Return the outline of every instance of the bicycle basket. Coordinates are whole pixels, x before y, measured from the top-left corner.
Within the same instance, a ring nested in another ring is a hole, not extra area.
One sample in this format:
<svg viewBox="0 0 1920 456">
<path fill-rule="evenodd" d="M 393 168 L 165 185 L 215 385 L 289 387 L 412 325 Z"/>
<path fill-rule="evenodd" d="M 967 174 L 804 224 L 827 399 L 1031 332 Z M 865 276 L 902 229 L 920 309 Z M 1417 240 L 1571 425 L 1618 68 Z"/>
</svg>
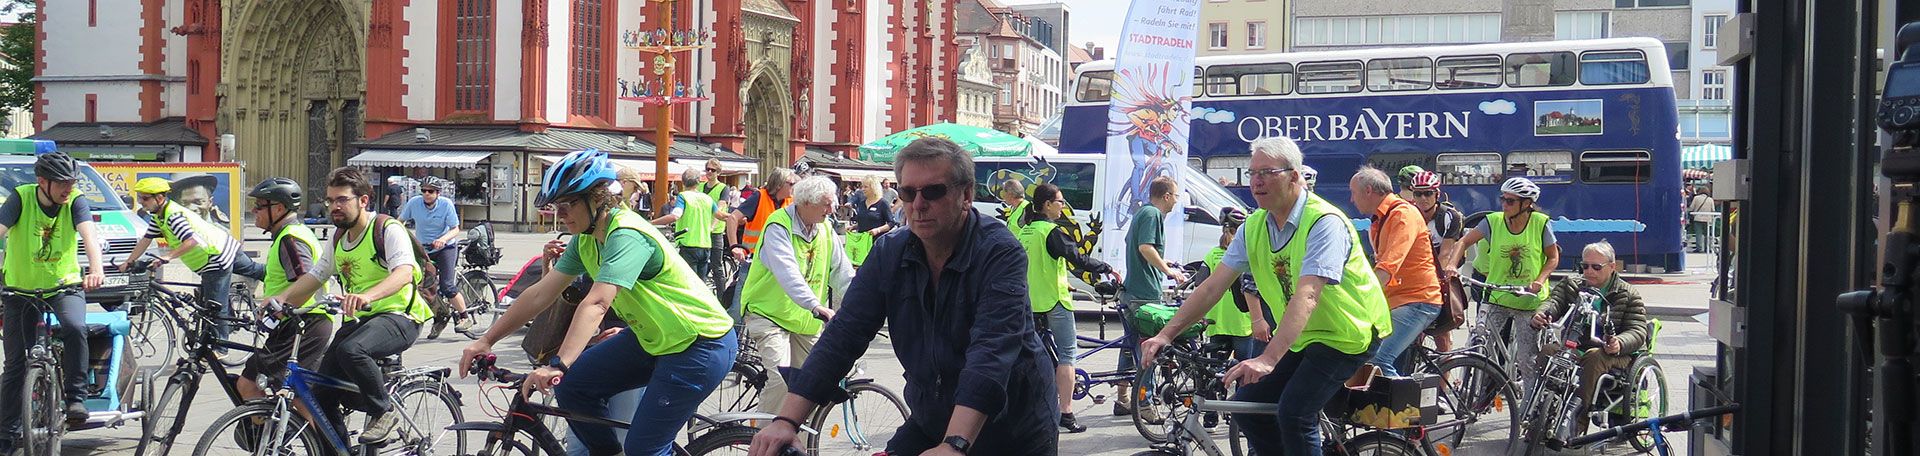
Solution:
<svg viewBox="0 0 1920 456">
<path fill-rule="evenodd" d="M 1131 315 L 1128 319 L 1134 330 L 1144 338 L 1158 334 L 1172 319 L 1179 308 L 1160 304 L 1146 304 L 1134 308 Z M 1205 324 L 1194 324 L 1182 331 L 1176 338 L 1185 339 L 1195 337 L 1201 334 L 1204 329 Z"/>
</svg>

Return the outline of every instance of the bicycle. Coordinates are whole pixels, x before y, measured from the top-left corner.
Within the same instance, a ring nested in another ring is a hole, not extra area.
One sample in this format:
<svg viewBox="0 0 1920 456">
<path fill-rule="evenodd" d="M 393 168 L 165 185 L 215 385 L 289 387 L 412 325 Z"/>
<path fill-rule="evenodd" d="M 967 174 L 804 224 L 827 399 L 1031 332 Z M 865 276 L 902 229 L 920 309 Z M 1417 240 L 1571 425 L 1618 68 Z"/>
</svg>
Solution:
<svg viewBox="0 0 1920 456">
<path fill-rule="evenodd" d="M 222 319 L 229 324 L 249 324 L 236 318 L 219 316 L 218 309 L 202 303 L 197 296 L 187 296 L 168 289 L 158 282 L 150 282 L 148 290 L 140 301 L 149 303 L 149 311 L 165 316 L 160 319 L 177 325 L 184 335 L 184 353 L 174 363 L 170 371 L 163 367 L 143 368 L 143 377 L 158 377 L 160 373 L 168 371 L 166 384 L 143 418 L 143 438 L 136 445 L 135 454 L 145 456 L 151 448 L 154 455 L 163 456 L 169 453 L 176 437 L 184 430 L 185 421 L 204 376 L 211 372 L 235 407 L 245 403 L 235 384 L 235 378 L 216 350 L 251 353 L 258 348 L 221 339 L 212 328 Z"/>
<path fill-rule="evenodd" d="M 1278 404 L 1240 401 L 1214 400 L 1194 396 L 1191 400 L 1191 413 L 1184 413 L 1180 419 L 1168 419 L 1167 442 L 1152 444 L 1149 450 L 1138 452 L 1133 456 L 1187 456 L 1197 454 L 1212 456 L 1223 456 L 1227 454 L 1216 444 L 1201 420 L 1204 413 L 1233 414 L 1278 415 Z M 1420 448 L 1394 432 L 1383 430 L 1369 430 L 1348 438 L 1349 427 L 1335 423 L 1323 412 L 1321 416 L 1320 433 L 1325 454 L 1353 456 L 1373 455 L 1384 456 L 1411 456 L 1419 454 Z M 1208 361 L 1201 355 L 1177 346 L 1169 346 L 1161 352 L 1160 357 L 1173 357 L 1195 366 L 1205 365 Z M 1229 418 L 1229 438 L 1232 454 L 1236 456 L 1248 454 L 1244 435 Z"/>
<path fill-rule="evenodd" d="M 1529 292 L 1522 287 L 1514 286 L 1494 285 L 1463 276 L 1461 281 L 1471 291 L 1469 295 L 1473 304 L 1478 308 L 1476 320 L 1470 332 L 1470 338 L 1465 347 L 1455 352 L 1470 352 L 1480 354 L 1500 368 L 1513 386 L 1513 391 L 1521 391 L 1523 373 L 1518 371 L 1518 365 L 1512 358 L 1513 354 L 1518 348 L 1518 342 L 1509 334 L 1511 328 L 1496 329 L 1488 320 L 1493 304 L 1487 297 L 1493 291 L 1504 292 L 1527 298 L 1539 297 L 1539 293 Z"/>
<path fill-rule="evenodd" d="M 1179 369 L 1163 373 L 1156 373 L 1154 369 L 1138 369 L 1132 380 L 1134 414 L 1130 417 L 1137 431 L 1152 443 L 1164 443 L 1167 437 L 1161 427 L 1186 405 L 1181 401 L 1191 392 L 1178 389 L 1161 392 L 1161 383 L 1171 382 L 1177 384 L 1181 381 L 1198 381 L 1192 378 L 1170 378 L 1163 382 L 1154 380 L 1159 375 L 1180 374 Z M 1173 308 L 1181 307 L 1197 285 L 1205 281 L 1211 269 L 1201 262 L 1192 262 L 1182 266 L 1170 265 L 1181 268 L 1189 279 L 1164 293 L 1165 301 Z M 1123 312 L 1124 329 L 1129 331 L 1129 335 L 1137 334 L 1135 341 L 1152 336 L 1158 327 L 1133 327 L 1141 322 L 1134 318 L 1139 309 L 1128 306 Z M 1211 322 L 1204 320 L 1186 330 L 1182 337 L 1198 337 Z M 1207 353 L 1223 360 L 1229 356 L 1218 356 L 1221 349 L 1230 352 L 1230 347 L 1215 347 Z M 1150 419 L 1141 411 L 1150 409 L 1158 413 L 1157 419 Z"/>
<path fill-rule="evenodd" d="M 504 456 L 512 454 L 533 455 L 566 455 L 559 438 L 543 417 L 596 424 L 618 429 L 629 428 L 628 422 L 587 415 L 548 405 L 528 401 L 526 395 L 519 394 L 528 376 L 497 366 L 498 358 L 491 354 L 484 354 L 474 359 L 467 371 L 483 382 L 496 383 L 486 387 L 511 394 L 508 407 L 501 409 L 495 406 L 491 414 L 502 421 L 462 421 L 447 427 L 448 431 L 484 433 L 484 437 L 475 452 L 465 454 Z M 742 423 L 770 419 L 771 415 L 749 412 L 739 412 L 710 417 L 696 413 L 688 424 L 690 445 L 683 447 L 676 442 L 671 450 L 676 455 L 705 454 L 718 447 L 710 446 L 700 453 L 689 453 L 705 436 L 735 428 L 758 430 Z"/>
<path fill-rule="evenodd" d="M 852 455 L 892 455 L 883 449 L 890 438 L 866 439 L 865 429 L 883 430 L 889 434 L 906 424 L 907 410 L 899 398 L 888 390 L 868 380 L 843 381 L 831 393 L 826 402 L 817 405 L 807 421 L 796 429 L 796 434 L 802 436 L 805 448 L 791 446 L 781 451 L 780 456 L 796 456 L 837 454 Z M 773 416 L 766 414 L 741 415 L 727 426 L 720 427 L 691 440 L 686 448 L 692 456 L 704 456 L 728 450 L 728 454 L 745 453 L 751 445 L 751 440 L 761 429 L 751 424 L 772 421 Z M 873 425 L 858 418 L 856 401 L 864 394 L 871 394 L 875 392 L 892 401 L 903 412 L 901 422 L 888 425 Z M 829 440 L 835 438 L 842 423 L 847 426 L 851 448 L 837 451 L 833 445 L 823 449 L 819 444 L 823 431 Z M 849 416 L 849 411 L 855 412 L 850 420 L 824 428 L 820 427 L 830 422 L 827 418 L 836 410 L 840 410 L 843 417 Z M 782 368 L 784 375 L 790 375 L 791 368 Z"/>
<path fill-rule="evenodd" d="M 57 312 L 47 300 L 48 296 L 80 292 L 81 288 L 77 283 L 43 289 L 25 289 L 6 287 L 0 291 L 0 297 L 22 299 L 34 306 L 42 316 L 42 322 L 38 323 L 31 343 L 26 349 L 25 371 L 21 386 L 20 435 L 16 443 L 26 456 L 60 455 L 60 442 L 68 427 L 68 422 L 64 415 L 64 386 L 62 360 L 63 344 L 54 334 L 57 324 L 49 315 Z"/>
<path fill-rule="evenodd" d="M 1422 343 L 1412 345 L 1402 357 L 1405 372 L 1438 375 L 1441 380 L 1436 397 L 1440 415 L 1448 420 L 1421 427 L 1408 438 L 1419 444 L 1426 454 L 1443 455 L 1459 451 L 1470 437 L 1486 435 L 1494 429 L 1480 429 L 1473 426 L 1483 421 L 1495 424 L 1505 421 L 1503 429 L 1509 430 L 1508 445 L 1512 442 L 1511 431 L 1520 428 L 1519 416 L 1510 404 L 1517 395 L 1513 383 L 1498 364 L 1486 355 L 1468 348 L 1444 352 L 1433 351 Z M 1430 340 L 1432 336 L 1423 334 L 1422 339 Z M 1499 417 L 1503 413 L 1507 414 L 1504 420 Z"/>
<path fill-rule="evenodd" d="M 1689 411 L 1661 417 L 1655 417 L 1638 421 L 1570 439 L 1566 442 L 1550 441 L 1548 447 L 1555 450 L 1570 448 L 1580 448 L 1624 435 L 1629 435 L 1641 432 L 1648 432 L 1652 437 L 1654 444 L 1651 448 L 1640 451 L 1644 453 L 1655 453 L 1661 456 L 1668 456 L 1671 452 L 1670 445 L 1662 434 L 1666 432 L 1680 432 L 1689 430 L 1690 423 L 1731 414 L 1739 411 L 1742 404 L 1735 403 Z"/>
<path fill-rule="evenodd" d="M 1589 288 L 1581 290 L 1575 305 L 1541 332 L 1542 347 L 1559 346 L 1540 366 L 1538 377 L 1540 385 L 1531 392 L 1534 398 L 1545 402 L 1529 406 L 1519 448 L 1531 455 L 1572 431 L 1578 419 L 1602 425 L 1616 425 L 1665 414 L 1668 405 L 1664 372 L 1651 355 L 1660 327 L 1657 321 L 1651 324 L 1647 345 L 1627 355 L 1633 358 L 1624 374 L 1610 370 L 1599 375 L 1591 398 L 1574 397 L 1582 369 L 1580 360 L 1585 351 L 1602 349 L 1606 344 L 1604 337 L 1614 333 L 1609 320 L 1596 309 L 1603 298 L 1598 291 Z M 1653 432 L 1624 436 L 1637 451 L 1651 451 L 1662 438 Z M 1580 403 L 1580 410 L 1571 409 Z M 1536 404 L 1532 398 L 1527 403 Z"/>
<path fill-rule="evenodd" d="M 466 436 L 452 429 L 452 425 L 463 421 L 460 394 L 445 381 L 451 369 L 427 367 L 402 368 L 398 355 L 378 360 L 386 378 L 384 387 L 393 401 L 391 413 L 399 413 L 398 437 L 371 444 L 348 444 L 354 433 L 346 431 L 345 414 L 337 424 L 314 398 L 315 388 L 331 388 L 351 395 L 360 393 L 358 387 L 346 381 L 329 377 L 302 367 L 297 359 L 289 361 L 287 375 L 270 385 L 271 392 L 267 397 L 247 402 L 216 419 L 195 446 L 194 456 L 213 454 L 304 454 L 309 455 L 390 454 L 407 455 L 466 454 Z M 323 299 L 318 304 L 337 312 L 337 300 Z M 310 421 L 305 413 L 295 413 L 296 402 L 306 410 L 317 412 Z M 296 335 L 292 345 L 299 346 L 300 335 Z M 446 414 L 444 421 L 437 413 L 444 410 Z"/>
<path fill-rule="evenodd" d="M 804 422 L 809 426 L 822 432 L 810 435 L 805 445 L 808 454 L 821 455 L 831 454 L 868 455 L 877 447 L 883 446 L 897 428 L 905 422 L 911 411 L 898 394 L 865 376 L 864 363 L 856 362 L 854 368 L 837 385 L 846 395 L 845 399 L 833 402 L 838 407 L 821 407 Z M 761 392 L 770 379 L 749 344 L 741 344 L 742 355 L 737 357 L 732 370 L 713 393 L 701 404 L 700 413 L 713 416 L 757 410 Z M 786 376 L 791 368 L 783 367 L 781 372 Z M 863 398 L 876 399 L 867 402 Z"/>
</svg>

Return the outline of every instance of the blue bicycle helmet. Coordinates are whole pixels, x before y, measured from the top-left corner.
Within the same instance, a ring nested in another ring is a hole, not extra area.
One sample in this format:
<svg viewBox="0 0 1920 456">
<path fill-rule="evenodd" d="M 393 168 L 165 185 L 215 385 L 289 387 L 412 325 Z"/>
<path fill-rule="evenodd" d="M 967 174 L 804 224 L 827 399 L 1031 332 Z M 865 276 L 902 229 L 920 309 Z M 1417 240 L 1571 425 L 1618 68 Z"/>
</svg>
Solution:
<svg viewBox="0 0 1920 456">
<path fill-rule="evenodd" d="M 616 171 L 608 160 L 606 153 L 595 149 L 588 149 L 569 153 L 548 169 L 542 181 L 542 187 L 534 204 L 542 206 L 552 203 L 556 199 L 567 196 L 584 193 L 594 187 L 616 179 Z"/>
</svg>

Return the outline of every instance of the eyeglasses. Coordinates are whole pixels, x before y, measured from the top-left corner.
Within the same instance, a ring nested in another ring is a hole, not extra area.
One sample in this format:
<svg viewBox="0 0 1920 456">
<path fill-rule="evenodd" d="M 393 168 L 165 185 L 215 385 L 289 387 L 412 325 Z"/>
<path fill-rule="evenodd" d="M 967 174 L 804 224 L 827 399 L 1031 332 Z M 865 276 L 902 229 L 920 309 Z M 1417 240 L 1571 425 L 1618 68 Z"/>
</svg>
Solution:
<svg viewBox="0 0 1920 456">
<path fill-rule="evenodd" d="M 1411 193 L 1416 197 L 1425 198 L 1432 197 L 1436 196 L 1438 192 L 1433 190 L 1416 190 Z"/>
<path fill-rule="evenodd" d="M 1249 170 L 1250 178 L 1270 179 L 1282 173 L 1295 170 L 1293 168 L 1271 168 L 1267 169 Z"/>
<path fill-rule="evenodd" d="M 1609 264 L 1605 263 L 1586 263 L 1582 262 L 1577 265 L 1577 269 L 1585 269 L 1595 271 L 1602 271 Z"/>
<path fill-rule="evenodd" d="M 1507 204 L 1516 205 L 1525 200 L 1524 198 L 1502 196 L 1500 199 L 1503 204 Z"/>
<path fill-rule="evenodd" d="M 708 168 L 707 167 L 706 172 L 711 173 L 716 173 L 716 174 L 721 172 L 721 169 L 717 168 Z"/>
<path fill-rule="evenodd" d="M 350 202 L 358 200 L 359 198 L 355 196 L 337 196 L 324 200 L 330 206 L 339 206 L 344 207 Z"/>
<path fill-rule="evenodd" d="M 899 197 L 902 202 L 909 203 L 915 202 L 920 196 L 924 195 L 928 200 L 933 201 L 941 200 L 948 195 L 950 188 L 948 184 L 943 183 L 921 187 L 916 187 L 902 186 L 898 188 Z"/>
<path fill-rule="evenodd" d="M 438 189 L 422 189 L 423 194 L 424 193 L 438 193 L 441 191 Z"/>
<path fill-rule="evenodd" d="M 257 204 L 252 207 L 252 210 L 257 211 L 264 210 L 270 208 L 275 205 L 272 203 L 267 203 L 265 204 Z"/>
</svg>

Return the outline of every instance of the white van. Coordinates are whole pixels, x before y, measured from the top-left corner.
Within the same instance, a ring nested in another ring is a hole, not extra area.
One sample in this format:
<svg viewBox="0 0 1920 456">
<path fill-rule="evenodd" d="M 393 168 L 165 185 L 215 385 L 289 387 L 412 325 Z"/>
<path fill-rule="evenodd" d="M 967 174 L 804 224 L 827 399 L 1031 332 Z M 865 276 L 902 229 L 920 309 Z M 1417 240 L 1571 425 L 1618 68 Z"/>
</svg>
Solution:
<svg viewBox="0 0 1920 456">
<path fill-rule="evenodd" d="M 1030 188 L 1035 181 L 1051 183 L 1061 188 L 1064 198 L 1073 210 L 1073 218 L 1085 228 L 1096 215 L 1096 211 L 1115 199 L 1102 168 L 1108 165 L 1106 156 L 1102 154 L 1049 153 L 1018 157 L 975 157 L 976 185 L 974 207 L 984 214 L 999 215 L 1003 206 L 997 196 L 998 184 L 1012 174 L 1024 175 Z M 1180 264 L 1201 261 L 1210 250 L 1219 245 L 1221 227 L 1218 218 L 1221 208 L 1230 206 L 1251 212 L 1248 207 L 1204 173 L 1180 166 L 1179 187 L 1186 195 L 1183 239 L 1177 251 L 1166 251 L 1166 260 Z M 1107 261 L 1124 276 L 1124 240 L 1103 236 L 1096 245 L 1095 257 Z"/>
</svg>

